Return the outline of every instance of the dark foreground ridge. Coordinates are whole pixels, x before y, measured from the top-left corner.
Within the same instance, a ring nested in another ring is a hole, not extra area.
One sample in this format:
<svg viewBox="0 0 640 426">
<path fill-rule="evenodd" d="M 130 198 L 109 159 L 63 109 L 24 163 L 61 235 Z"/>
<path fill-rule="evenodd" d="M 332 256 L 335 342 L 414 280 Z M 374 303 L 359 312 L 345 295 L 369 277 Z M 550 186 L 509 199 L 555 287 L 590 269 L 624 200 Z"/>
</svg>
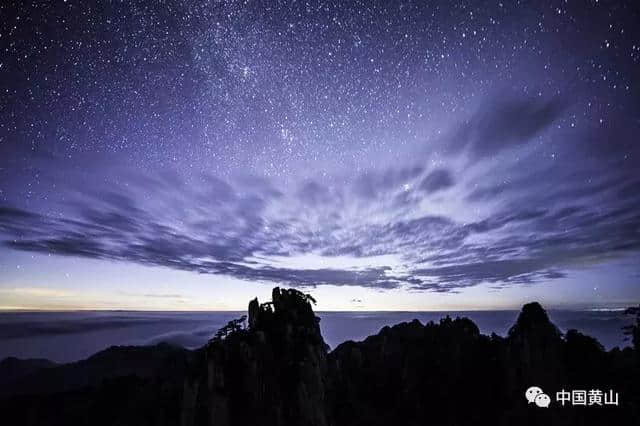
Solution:
<svg viewBox="0 0 640 426">
<path fill-rule="evenodd" d="M 80 362 L 58 365 L 42 360 L 6 359 L 0 363 L 0 395 L 1 425 L 199 425 L 232 426 L 259 425 L 328 426 L 341 425 L 589 425 L 640 424 L 640 360 L 636 329 L 631 330 L 635 348 L 606 350 L 594 339 L 571 329 L 564 336 L 550 321 L 539 303 L 526 304 L 507 337 L 484 336 L 469 318 L 447 318 L 424 325 L 417 320 L 385 328 L 361 342 L 345 342 L 330 353 L 320 333 L 319 322 L 312 309 L 313 298 L 298 291 L 274 288 L 271 302 L 260 304 L 256 298 L 250 302 L 248 316 L 228 323 L 205 347 L 192 351 L 164 344 L 147 347 L 113 347 Z M 619 394 L 619 406 L 561 406 L 554 396 L 560 390 L 613 390 Z M 534 384 L 549 394 L 552 402 L 549 409 L 526 403 L 525 390 Z"/>
</svg>

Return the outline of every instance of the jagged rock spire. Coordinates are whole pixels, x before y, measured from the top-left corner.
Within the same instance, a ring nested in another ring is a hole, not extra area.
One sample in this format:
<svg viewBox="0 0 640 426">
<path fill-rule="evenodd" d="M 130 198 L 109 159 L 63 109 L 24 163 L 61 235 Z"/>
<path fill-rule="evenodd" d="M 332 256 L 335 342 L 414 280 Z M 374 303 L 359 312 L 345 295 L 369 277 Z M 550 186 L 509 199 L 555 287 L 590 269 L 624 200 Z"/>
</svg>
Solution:
<svg viewBox="0 0 640 426">
<path fill-rule="evenodd" d="M 555 325 L 550 320 L 546 312 L 538 302 L 533 302 L 524 305 L 519 315 L 516 323 L 509 331 L 509 336 L 513 338 L 524 337 L 533 337 L 557 339 L 561 338 L 561 333 Z"/>
</svg>

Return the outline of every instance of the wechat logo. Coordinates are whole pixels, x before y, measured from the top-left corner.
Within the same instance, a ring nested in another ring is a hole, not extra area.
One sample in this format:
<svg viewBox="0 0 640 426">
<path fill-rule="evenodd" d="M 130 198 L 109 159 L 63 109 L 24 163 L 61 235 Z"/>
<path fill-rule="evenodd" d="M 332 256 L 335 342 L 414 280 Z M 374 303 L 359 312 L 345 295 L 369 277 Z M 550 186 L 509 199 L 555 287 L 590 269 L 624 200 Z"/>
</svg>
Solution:
<svg viewBox="0 0 640 426">
<path fill-rule="evenodd" d="M 529 404 L 534 403 L 539 407 L 545 408 L 549 407 L 551 400 L 549 396 L 543 392 L 541 388 L 536 386 L 532 386 L 525 391 L 525 396 Z"/>
</svg>

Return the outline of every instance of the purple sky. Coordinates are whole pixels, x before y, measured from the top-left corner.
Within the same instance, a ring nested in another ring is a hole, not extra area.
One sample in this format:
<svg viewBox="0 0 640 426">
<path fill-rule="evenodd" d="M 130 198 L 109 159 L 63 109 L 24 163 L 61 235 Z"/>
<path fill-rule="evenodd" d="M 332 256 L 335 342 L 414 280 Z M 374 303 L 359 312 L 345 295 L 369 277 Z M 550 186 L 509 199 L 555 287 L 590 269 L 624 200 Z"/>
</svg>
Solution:
<svg viewBox="0 0 640 426">
<path fill-rule="evenodd" d="M 640 184 L 638 132 L 640 125 L 640 52 L 639 7 L 636 2 L 383 2 L 260 2 L 256 1 L 104 2 L 67 2 L 0 6 L 0 309 L 28 308 L 243 309 L 249 297 L 267 295 L 273 285 L 298 287 L 317 295 L 321 309 L 484 309 L 515 307 L 532 298 L 557 307 L 622 307 L 640 301 Z"/>
</svg>

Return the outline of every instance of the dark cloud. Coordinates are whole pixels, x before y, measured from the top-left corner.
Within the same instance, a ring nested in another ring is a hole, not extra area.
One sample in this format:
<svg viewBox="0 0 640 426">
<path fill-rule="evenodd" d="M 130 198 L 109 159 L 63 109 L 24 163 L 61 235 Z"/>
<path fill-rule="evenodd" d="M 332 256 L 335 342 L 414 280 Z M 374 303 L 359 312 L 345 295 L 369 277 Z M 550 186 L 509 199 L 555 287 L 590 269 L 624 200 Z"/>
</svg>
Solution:
<svg viewBox="0 0 640 426">
<path fill-rule="evenodd" d="M 565 277 L 566 275 L 559 271 L 553 270 L 554 263 L 546 259 L 536 259 L 526 258 L 524 259 L 490 260 L 473 263 L 469 263 L 433 268 L 418 269 L 413 272 L 417 275 L 437 279 L 441 287 L 446 289 L 450 286 L 454 288 L 475 285 L 484 282 L 508 284 L 525 284 L 538 281 L 542 278 L 548 279 Z M 421 288 L 420 283 L 416 287 Z"/>
<path fill-rule="evenodd" d="M 445 169 L 436 169 L 431 172 L 424 178 L 420 184 L 419 188 L 428 193 L 433 193 L 445 189 L 452 187 L 454 185 L 454 181 L 453 177 L 449 171 Z"/>
<path fill-rule="evenodd" d="M 325 186 L 321 185 L 313 181 L 311 181 L 304 184 L 300 189 L 298 193 L 298 197 L 304 202 L 312 206 L 315 206 L 331 202 L 335 200 L 331 195 L 329 191 Z"/>
<path fill-rule="evenodd" d="M 66 320 L 44 321 L 33 320 L 31 321 L 13 321 L 4 323 L 0 323 L 0 339 L 12 339 L 31 338 L 40 336 L 74 334 L 126 328 L 138 327 L 142 325 L 153 326 L 165 325 L 167 321 L 163 318 L 143 317 L 115 316 L 107 318 L 102 317 L 90 318 L 83 318 L 79 320 L 70 319 Z M 191 321 L 187 320 L 179 321 L 184 325 L 188 326 Z"/>
<path fill-rule="evenodd" d="M 566 105 L 558 99 L 546 100 L 531 98 L 513 97 L 506 93 L 502 98 L 498 97 L 482 104 L 474 115 L 455 130 L 448 144 L 448 149 L 454 152 L 467 148 L 475 158 L 480 158 L 494 155 L 507 148 L 511 148 L 523 145 L 558 119 L 565 110 Z"/>
<path fill-rule="evenodd" d="M 0 218 L 2 218 L 4 223 L 8 223 L 12 221 L 12 220 L 27 219 L 31 218 L 35 216 L 31 213 L 17 208 L 9 207 L 0 207 Z"/>
<path fill-rule="evenodd" d="M 412 217 L 413 206 L 379 210 L 382 220 L 359 213 L 348 215 L 347 210 L 359 204 L 346 203 L 348 188 L 337 191 L 310 180 L 290 196 L 265 180 L 244 178 L 234 184 L 214 179 L 205 179 L 202 185 L 191 187 L 162 178 L 164 185 L 150 182 L 118 192 L 111 190 L 84 196 L 63 215 L 51 216 L 9 206 L 0 207 L 0 231 L 4 237 L 4 245 L 17 250 L 140 263 L 208 274 L 220 274 L 251 281 L 272 282 L 301 287 L 330 284 L 382 288 L 405 287 L 427 291 L 446 292 L 485 282 L 501 285 L 524 284 L 565 277 L 567 269 L 578 265 L 591 264 L 640 250 L 640 199 L 628 190 L 622 191 L 629 196 L 620 197 L 620 182 L 614 179 L 592 180 L 594 188 L 578 186 L 572 181 L 546 192 L 538 191 L 532 177 L 522 176 L 522 182 L 531 182 L 530 190 L 512 191 L 511 201 L 483 219 L 462 223 L 451 217 L 428 214 Z M 423 169 L 417 168 L 366 175 L 363 180 L 387 191 L 407 192 L 397 185 L 410 178 L 422 183 L 419 191 L 433 192 L 453 184 L 451 172 L 438 168 L 423 176 Z M 396 255 L 404 265 L 401 272 L 390 265 L 373 262 L 369 267 L 289 267 L 286 261 L 288 257 L 306 253 L 363 258 L 384 255 Z M 600 197 L 604 194 L 616 194 L 605 205 L 585 202 L 589 194 Z M 384 204 L 362 193 L 365 209 Z M 148 295 L 152 297 L 179 297 L 175 295 Z M 280 262 L 270 261 L 275 256 L 285 258 Z"/>
</svg>

